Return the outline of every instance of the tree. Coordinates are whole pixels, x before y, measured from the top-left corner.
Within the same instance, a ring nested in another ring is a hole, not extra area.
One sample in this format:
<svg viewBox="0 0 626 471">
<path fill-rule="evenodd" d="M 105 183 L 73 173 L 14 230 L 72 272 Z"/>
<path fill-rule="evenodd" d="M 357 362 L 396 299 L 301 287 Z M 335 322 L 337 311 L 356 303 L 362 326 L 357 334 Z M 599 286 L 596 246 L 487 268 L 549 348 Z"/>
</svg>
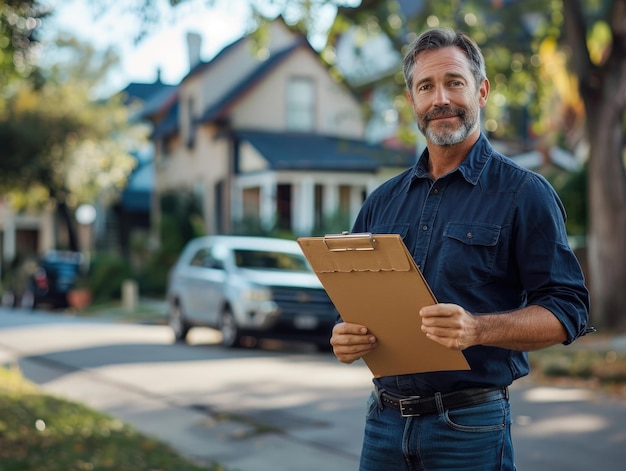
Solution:
<svg viewBox="0 0 626 471">
<path fill-rule="evenodd" d="M 0 188 L 10 196 L 10 201 L 16 210 L 44 206 L 51 201 L 57 206 L 59 218 L 67 225 L 70 249 L 77 250 L 78 246 L 71 210 L 79 204 L 114 195 L 124 184 L 135 163 L 129 151 L 137 148 L 146 135 L 142 128 L 128 125 L 128 110 L 115 98 L 105 100 L 93 98 L 94 91 L 116 58 L 111 52 L 97 53 L 93 49 L 70 38 L 60 38 L 58 57 L 66 58 L 41 70 L 43 80 L 37 85 L 24 80 L 5 92 L 5 108 L 0 114 L 0 144 L 3 154 L 0 164 Z"/>
<path fill-rule="evenodd" d="M 583 10 L 581 0 L 563 0 L 564 28 L 565 38 L 571 52 L 571 66 L 578 79 L 580 93 L 585 104 L 586 116 L 585 124 L 587 137 L 589 141 L 589 164 L 588 175 L 590 228 L 588 236 L 588 258 L 591 282 L 592 316 L 598 324 L 613 327 L 626 327 L 626 215 L 626 178 L 624 168 L 624 124 L 626 116 L 626 0 L 615 0 L 600 2 L 599 8 L 591 15 Z M 606 39 L 594 48 L 590 47 L 591 32 L 593 28 L 604 30 Z"/>
</svg>

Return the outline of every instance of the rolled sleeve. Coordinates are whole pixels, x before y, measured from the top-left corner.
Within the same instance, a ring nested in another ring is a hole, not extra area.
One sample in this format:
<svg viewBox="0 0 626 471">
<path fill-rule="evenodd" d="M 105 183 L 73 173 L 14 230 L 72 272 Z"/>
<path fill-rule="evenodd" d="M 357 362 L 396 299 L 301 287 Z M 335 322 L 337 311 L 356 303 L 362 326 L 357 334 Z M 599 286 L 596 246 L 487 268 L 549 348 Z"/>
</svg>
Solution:
<svg viewBox="0 0 626 471">
<path fill-rule="evenodd" d="M 566 345 L 585 333 L 589 319 L 589 294 L 585 284 L 584 276 L 578 260 L 569 245 L 565 228 L 566 213 L 563 206 L 555 191 L 542 177 L 534 176 L 528 181 L 520 195 L 517 215 L 527 215 L 518 221 L 517 242 L 516 247 L 521 281 L 527 293 L 527 304 L 532 305 L 539 305 L 551 311 L 563 325 L 567 333 Z"/>
</svg>

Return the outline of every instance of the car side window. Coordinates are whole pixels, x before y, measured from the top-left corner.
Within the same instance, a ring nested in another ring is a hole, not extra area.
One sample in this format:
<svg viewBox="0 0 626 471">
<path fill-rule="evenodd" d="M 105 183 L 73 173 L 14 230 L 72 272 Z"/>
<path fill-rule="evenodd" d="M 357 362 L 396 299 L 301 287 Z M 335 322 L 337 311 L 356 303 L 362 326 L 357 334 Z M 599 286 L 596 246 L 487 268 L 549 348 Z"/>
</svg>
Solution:
<svg viewBox="0 0 626 471">
<path fill-rule="evenodd" d="M 212 254 L 210 248 L 202 248 L 196 252 L 190 261 L 190 265 L 203 268 L 221 269 L 225 268 L 224 267 L 223 261 L 215 258 Z"/>
<path fill-rule="evenodd" d="M 207 262 L 209 268 L 217 269 L 221 269 L 221 270 L 225 269 L 224 261 L 220 251 L 214 248 L 208 255 Z"/>
</svg>

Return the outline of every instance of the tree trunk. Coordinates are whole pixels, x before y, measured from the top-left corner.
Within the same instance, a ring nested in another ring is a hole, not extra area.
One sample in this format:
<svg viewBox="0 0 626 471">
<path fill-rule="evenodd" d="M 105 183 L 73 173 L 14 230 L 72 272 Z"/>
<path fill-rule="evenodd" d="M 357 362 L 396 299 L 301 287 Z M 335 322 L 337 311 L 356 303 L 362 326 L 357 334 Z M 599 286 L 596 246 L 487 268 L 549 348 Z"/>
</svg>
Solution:
<svg viewBox="0 0 626 471">
<path fill-rule="evenodd" d="M 589 107 L 587 116 L 590 138 L 589 185 L 589 208 L 590 220 L 587 252 L 590 280 L 592 322 L 599 326 L 616 328 L 626 326 L 626 181 L 623 164 L 621 160 L 623 145 L 621 120 L 616 119 L 616 111 L 609 99 L 617 91 L 608 84 L 605 88 L 606 102 L 603 107 Z"/>
<path fill-rule="evenodd" d="M 80 248 L 78 242 L 74 220 L 64 199 L 57 199 L 57 207 L 58 213 L 61 219 L 65 224 L 67 228 L 69 250 L 74 251 L 80 251 Z"/>
<path fill-rule="evenodd" d="M 572 53 L 573 65 L 579 80 L 580 92 L 586 108 L 586 130 L 590 145 L 588 184 L 589 192 L 589 212 L 590 216 L 587 253 L 590 279 L 591 303 L 591 320 L 596 326 L 617 328 L 626 326 L 626 179 L 623 157 L 624 146 L 623 121 L 626 110 L 626 0 L 615 0 L 611 2 L 607 19 L 611 27 L 613 40 L 605 61 L 597 66 L 590 61 L 586 42 L 586 28 L 580 1 L 564 0 L 565 31 Z"/>
</svg>

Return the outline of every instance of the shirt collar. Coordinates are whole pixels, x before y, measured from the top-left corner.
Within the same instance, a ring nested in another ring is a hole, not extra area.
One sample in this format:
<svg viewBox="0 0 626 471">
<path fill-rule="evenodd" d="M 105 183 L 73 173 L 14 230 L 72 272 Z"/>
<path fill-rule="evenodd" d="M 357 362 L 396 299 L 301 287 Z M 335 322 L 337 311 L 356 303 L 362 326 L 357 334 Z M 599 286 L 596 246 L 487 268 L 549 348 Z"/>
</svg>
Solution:
<svg viewBox="0 0 626 471">
<path fill-rule="evenodd" d="M 464 160 L 453 172 L 459 171 L 466 181 L 473 185 L 476 185 L 484 168 L 494 151 L 486 137 L 481 133 L 478 139 Z M 429 156 L 427 147 L 422 153 L 415 166 L 411 176 L 411 182 L 417 178 L 430 178 L 427 164 Z"/>
</svg>

